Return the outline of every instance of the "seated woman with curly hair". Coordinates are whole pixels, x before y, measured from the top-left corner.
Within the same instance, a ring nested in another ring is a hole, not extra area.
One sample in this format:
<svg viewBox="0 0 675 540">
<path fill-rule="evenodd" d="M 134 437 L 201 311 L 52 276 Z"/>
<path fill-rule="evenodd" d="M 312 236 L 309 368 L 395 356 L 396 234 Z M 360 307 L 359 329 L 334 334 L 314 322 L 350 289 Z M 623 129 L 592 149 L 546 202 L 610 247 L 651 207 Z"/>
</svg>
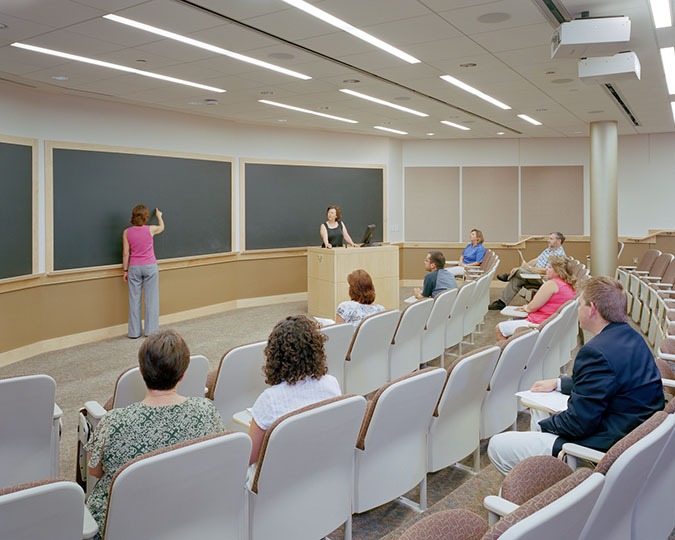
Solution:
<svg viewBox="0 0 675 540">
<path fill-rule="evenodd" d="M 300 315 L 288 317 L 276 324 L 270 335 L 265 349 L 266 363 L 263 369 L 266 379 L 266 383 L 270 385 L 257 399 L 251 410 L 252 419 L 249 430 L 249 435 L 253 441 L 250 464 L 256 463 L 266 430 L 281 416 L 311 404 L 342 395 L 337 378 L 327 374 L 326 358 L 324 347 L 326 336 L 320 333 L 316 325 L 305 316 Z"/>
</svg>

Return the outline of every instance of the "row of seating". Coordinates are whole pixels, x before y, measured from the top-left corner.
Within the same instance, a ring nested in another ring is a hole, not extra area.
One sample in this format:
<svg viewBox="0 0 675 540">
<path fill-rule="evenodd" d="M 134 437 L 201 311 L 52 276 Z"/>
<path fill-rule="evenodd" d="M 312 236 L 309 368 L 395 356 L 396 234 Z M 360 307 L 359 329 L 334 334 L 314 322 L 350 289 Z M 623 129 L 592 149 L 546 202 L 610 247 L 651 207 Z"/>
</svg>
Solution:
<svg viewBox="0 0 675 540">
<path fill-rule="evenodd" d="M 577 468 L 551 456 L 540 456 L 528 458 L 517 465 L 504 480 L 499 496 L 487 496 L 483 503 L 490 513 L 490 524 L 467 510 L 452 510 L 433 514 L 412 526 L 401 536 L 401 540 L 491 540 L 540 539 L 556 540 L 609 538 L 620 540 L 637 540 L 667 538 L 675 524 L 672 512 L 671 494 L 675 473 L 675 401 L 671 401 L 663 411 L 657 413 L 614 445 L 605 453 L 586 454 L 585 458 L 597 464 L 594 469 Z M 564 452 L 575 452 L 574 445 L 565 445 Z"/>
</svg>

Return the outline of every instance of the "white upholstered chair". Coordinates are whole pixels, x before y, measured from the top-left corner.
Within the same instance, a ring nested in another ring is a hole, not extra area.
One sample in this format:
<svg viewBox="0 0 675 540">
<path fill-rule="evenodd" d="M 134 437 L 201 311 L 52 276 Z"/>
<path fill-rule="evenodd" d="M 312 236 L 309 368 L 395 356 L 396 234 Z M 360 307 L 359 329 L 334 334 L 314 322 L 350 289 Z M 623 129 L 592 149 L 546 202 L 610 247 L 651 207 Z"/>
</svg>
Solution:
<svg viewBox="0 0 675 540">
<path fill-rule="evenodd" d="M 432 308 L 422 334 L 421 351 L 421 363 L 426 363 L 438 357 L 441 359 L 441 366 L 444 366 L 444 355 L 446 347 L 446 325 L 458 295 L 457 289 L 449 289 L 438 294 L 433 300 Z M 462 288 L 475 286 L 475 281 L 465 285 Z"/>
<path fill-rule="evenodd" d="M 464 319 L 468 311 L 468 307 L 473 296 L 474 291 L 476 284 L 475 280 L 464 284 L 459 291 L 456 299 L 452 306 L 449 317 L 446 322 L 445 339 L 445 345 L 446 349 L 458 345 L 458 355 L 461 355 L 462 343 L 464 336 L 464 327 L 465 329 Z"/>
<path fill-rule="evenodd" d="M 421 363 L 421 352 L 422 336 L 434 302 L 431 298 L 414 303 L 407 307 L 401 314 L 398 325 L 395 331 L 389 353 L 390 371 L 389 379 L 392 380 L 418 369 Z"/>
<path fill-rule="evenodd" d="M 446 377 L 446 371 L 441 368 L 429 368 L 402 376 L 384 385 L 369 402 L 358 439 L 355 459 L 353 512 L 361 513 L 398 498 L 407 506 L 419 512 L 426 510 L 427 437 L 432 415 Z M 401 497 L 418 484 L 420 485 L 420 503 L 416 504 Z"/>
<path fill-rule="evenodd" d="M 348 350 L 353 337 L 354 329 L 353 325 L 349 323 L 344 323 L 323 327 L 319 330 L 329 338 L 324 344 L 326 356 L 326 361 L 328 369 L 328 373 L 337 379 L 341 389 L 344 391 L 344 383 L 345 361 Z"/>
</svg>

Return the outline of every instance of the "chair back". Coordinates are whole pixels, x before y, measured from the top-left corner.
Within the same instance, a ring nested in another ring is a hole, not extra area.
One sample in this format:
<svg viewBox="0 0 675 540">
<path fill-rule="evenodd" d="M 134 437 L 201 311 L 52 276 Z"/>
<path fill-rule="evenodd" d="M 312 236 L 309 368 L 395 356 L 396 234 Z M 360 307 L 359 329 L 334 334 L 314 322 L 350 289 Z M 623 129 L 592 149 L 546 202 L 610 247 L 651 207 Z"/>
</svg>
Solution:
<svg viewBox="0 0 675 540">
<path fill-rule="evenodd" d="M 463 335 L 471 334 L 481 322 L 488 309 L 489 288 L 493 272 L 489 272 L 478 279 L 473 294 L 467 307 L 467 311 L 464 318 L 463 325 Z"/>
<path fill-rule="evenodd" d="M 183 540 L 187 538 L 217 538 L 229 540 L 244 540 L 245 520 L 245 494 L 243 490 L 251 448 L 251 439 L 243 433 L 220 433 L 169 447 L 147 454 L 129 462 L 118 470 L 111 482 L 106 520 L 104 526 L 104 539 L 109 540 L 127 540 L 141 537 L 145 540 Z"/>
<path fill-rule="evenodd" d="M 422 335 L 421 348 L 421 363 L 428 362 L 440 356 L 442 364 L 444 353 L 446 347 L 445 342 L 446 325 L 451 312 L 458 296 L 458 289 L 449 289 L 437 295 L 434 299 L 431 311 Z M 461 289 L 468 287 L 472 290 L 475 288 L 475 282 L 468 282 Z"/>
<path fill-rule="evenodd" d="M 313 540 L 324 537 L 350 518 L 353 483 L 354 448 L 366 405 L 363 396 L 347 395 L 317 403 L 288 414 L 275 421 L 265 433 L 252 484 L 249 491 L 249 540 L 267 540 L 271 538 L 292 538 L 296 540 Z"/>
<path fill-rule="evenodd" d="M 81 488 L 73 482 L 51 479 L 33 483 L 28 483 L 0 489 L 0 537 L 9 540 L 76 540 L 82 538 L 84 517 L 84 494 Z"/>
<path fill-rule="evenodd" d="M 489 386 L 482 404 L 480 422 L 480 439 L 488 438 L 503 431 L 516 422 L 518 409 L 518 398 L 515 394 L 519 388 L 519 384 L 525 368 L 526 363 L 538 338 L 538 330 L 529 328 L 528 331 L 510 340 L 502 351 L 490 381 Z"/>
<path fill-rule="evenodd" d="M 394 310 L 372 315 L 364 319 L 359 325 L 356 330 L 346 358 L 345 373 L 345 392 L 354 393 L 364 395 L 375 390 L 387 382 L 389 378 L 389 351 L 394 333 L 400 317 L 400 310 Z"/>
<path fill-rule="evenodd" d="M 672 433 L 675 422 L 675 416 L 660 411 L 613 446 L 596 468 L 596 472 L 605 472 L 606 480 L 599 498 L 579 538 L 585 540 L 601 538 L 623 539 L 630 540 L 633 507 L 642 488 L 654 464 Z M 624 449 L 633 439 L 638 438 L 637 430 L 646 433 L 633 444 Z M 612 453 L 621 452 L 607 468 L 606 461 L 612 461 Z"/>
<path fill-rule="evenodd" d="M 479 437 L 481 406 L 492 374 L 498 359 L 500 351 L 498 347 L 492 346 L 477 349 L 457 359 L 449 369 L 447 379 L 434 413 L 429 432 L 428 471 L 434 472 L 456 463 L 473 452 L 479 446 Z"/>
<path fill-rule="evenodd" d="M 383 386 L 369 402 L 358 439 L 355 463 L 354 498 L 352 504 L 354 512 L 361 513 L 402 496 L 423 480 L 426 475 L 427 435 L 432 415 L 446 377 L 446 370 L 439 368 L 428 368 L 404 376 Z"/>
<path fill-rule="evenodd" d="M 390 370 L 389 379 L 392 380 L 418 369 L 421 362 L 421 347 L 424 330 L 435 302 L 430 298 L 414 303 L 403 310 L 390 347 Z"/>
<path fill-rule="evenodd" d="M 542 540 L 566 540 L 577 539 L 603 488 L 606 481 L 602 475 L 586 469 L 580 469 L 531 499 L 503 518 L 484 535 L 482 540 Z M 610 538 L 608 535 L 598 538 Z"/>
<path fill-rule="evenodd" d="M 453 347 L 461 342 L 464 336 L 464 318 L 468 310 L 468 307 L 473 296 L 474 291 L 477 282 L 473 281 L 464 284 L 457 294 L 457 298 L 454 303 L 450 312 L 450 315 L 446 323 L 445 346 L 447 348 Z"/>
<path fill-rule="evenodd" d="M 540 325 L 538 338 L 527 361 L 526 366 L 520 381 L 519 390 L 529 390 L 536 381 L 543 379 L 543 367 L 545 359 L 550 351 L 552 343 L 558 329 L 556 324 L 552 321 L 547 324 Z"/>
<path fill-rule="evenodd" d="M 239 431 L 245 429 L 232 421 L 232 416 L 236 413 L 252 407 L 258 397 L 268 386 L 265 382 L 265 377 L 262 370 L 265 363 L 264 350 L 267 344 L 266 340 L 254 343 L 235 347 L 226 352 L 221 360 L 212 393 L 212 397 L 214 404 L 219 411 L 227 429 Z"/>
<path fill-rule="evenodd" d="M 146 393 L 146 386 L 139 367 L 135 366 L 121 373 L 116 382 L 112 403 L 112 408 L 120 408 L 144 400 Z M 204 397 L 208 368 L 208 359 L 202 355 L 190 356 L 190 363 L 177 387 L 177 392 L 186 397 Z"/>
<path fill-rule="evenodd" d="M 648 249 L 644 254 L 642 258 L 639 262 L 636 269 L 638 271 L 645 271 L 649 272 L 656 260 L 661 254 L 661 251 L 657 249 Z"/>
<path fill-rule="evenodd" d="M 664 274 L 668 266 L 673 259 L 673 255 L 669 253 L 661 253 L 656 259 L 653 264 L 649 271 L 649 276 L 656 277 L 662 277 Z"/>
<path fill-rule="evenodd" d="M 56 382 L 48 375 L 40 374 L 0 379 L 0 455 L 0 488 L 48 478 L 58 474 L 52 462 L 52 443 Z"/>
<path fill-rule="evenodd" d="M 667 538 L 675 526 L 675 516 L 673 516 L 672 499 L 672 490 L 675 480 L 675 430 L 671 430 L 671 434 L 654 464 L 650 473 L 637 499 L 633 512 L 631 525 L 632 529 L 631 536 L 632 540 L 640 540 L 650 538 Z M 670 403 L 675 403 L 672 399 Z"/>
<path fill-rule="evenodd" d="M 346 356 L 354 334 L 354 326 L 350 323 L 344 323 L 323 327 L 319 330 L 329 338 L 324 345 L 326 357 L 326 362 L 328 369 L 328 373 L 337 379 L 341 389 L 344 391 L 345 363 Z"/>
</svg>

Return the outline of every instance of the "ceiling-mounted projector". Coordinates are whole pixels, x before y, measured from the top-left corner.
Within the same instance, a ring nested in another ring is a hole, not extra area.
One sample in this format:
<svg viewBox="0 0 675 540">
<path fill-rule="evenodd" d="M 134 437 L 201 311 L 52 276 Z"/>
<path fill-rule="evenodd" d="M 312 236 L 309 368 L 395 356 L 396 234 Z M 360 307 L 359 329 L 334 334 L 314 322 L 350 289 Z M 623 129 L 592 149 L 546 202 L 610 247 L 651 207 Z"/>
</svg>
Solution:
<svg viewBox="0 0 675 540">
<path fill-rule="evenodd" d="M 581 80 L 586 83 L 605 82 L 613 82 L 625 80 L 640 80 L 640 64 L 636 53 L 631 51 L 617 54 L 613 56 L 586 58 L 579 61 L 578 66 L 578 75 Z"/>
<path fill-rule="evenodd" d="M 551 58 L 579 58 L 612 54 L 621 50 L 621 45 L 630 40 L 630 30 L 631 26 L 630 19 L 624 15 L 615 17 L 589 18 L 578 19 L 563 23 L 555 30 L 551 42 Z"/>
</svg>

